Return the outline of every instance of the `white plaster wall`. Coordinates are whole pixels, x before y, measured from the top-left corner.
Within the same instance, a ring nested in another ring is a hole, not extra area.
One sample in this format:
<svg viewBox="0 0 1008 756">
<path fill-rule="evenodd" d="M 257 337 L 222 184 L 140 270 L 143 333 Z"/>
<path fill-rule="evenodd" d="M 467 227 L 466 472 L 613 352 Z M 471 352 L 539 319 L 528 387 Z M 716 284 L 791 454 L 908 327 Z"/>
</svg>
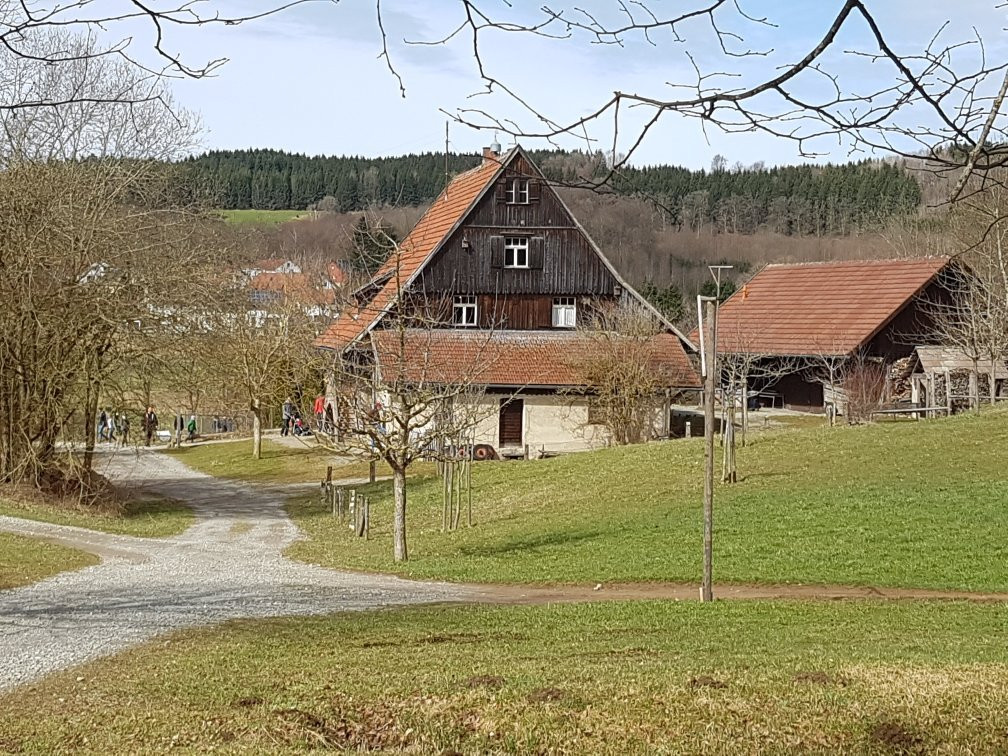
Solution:
<svg viewBox="0 0 1008 756">
<path fill-rule="evenodd" d="M 533 453 L 545 447 L 546 451 L 576 451 L 596 448 L 607 445 L 608 435 L 602 426 L 587 425 L 587 399 L 552 395 L 523 395 L 519 397 L 524 403 L 523 439 Z M 499 408 L 501 400 L 510 396 L 501 394 L 484 396 L 485 409 L 484 417 L 477 426 L 475 433 L 475 443 L 488 444 L 499 450 Z"/>
</svg>

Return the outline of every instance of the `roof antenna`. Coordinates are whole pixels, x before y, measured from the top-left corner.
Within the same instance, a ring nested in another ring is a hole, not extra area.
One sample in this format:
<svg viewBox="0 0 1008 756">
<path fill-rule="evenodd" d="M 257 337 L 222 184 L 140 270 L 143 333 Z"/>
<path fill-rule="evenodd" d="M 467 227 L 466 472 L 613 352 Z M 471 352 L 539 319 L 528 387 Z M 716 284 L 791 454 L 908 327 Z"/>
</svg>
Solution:
<svg viewBox="0 0 1008 756">
<path fill-rule="evenodd" d="M 445 191 L 447 192 L 449 181 L 449 122 L 446 118 L 445 125 L 445 177 L 444 175 L 445 183 Z"/>
</svg>

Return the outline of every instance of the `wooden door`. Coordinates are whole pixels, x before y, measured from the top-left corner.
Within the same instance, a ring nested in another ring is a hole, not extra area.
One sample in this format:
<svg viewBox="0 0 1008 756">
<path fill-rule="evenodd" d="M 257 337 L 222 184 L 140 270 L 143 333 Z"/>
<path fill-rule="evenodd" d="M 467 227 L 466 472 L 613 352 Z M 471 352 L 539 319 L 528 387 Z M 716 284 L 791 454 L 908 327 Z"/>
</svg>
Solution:
<svg viewBox="0 0 1008 756">
<path fill-rule="evenodd" d="M 500 447 L 509 446 L 521 446 L 523 442 L 523 399 L 502 399 L 500 404 L 499 419 L 499 443 Z"/>
</svg>

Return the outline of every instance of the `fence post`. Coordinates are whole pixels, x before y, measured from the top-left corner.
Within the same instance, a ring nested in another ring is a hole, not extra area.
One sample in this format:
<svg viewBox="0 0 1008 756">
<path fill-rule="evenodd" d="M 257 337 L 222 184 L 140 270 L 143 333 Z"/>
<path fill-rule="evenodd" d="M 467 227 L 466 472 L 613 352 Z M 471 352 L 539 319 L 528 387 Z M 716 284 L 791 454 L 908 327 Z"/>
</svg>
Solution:
<svg viewBox="0 0 1008 756">
<path fill-rule="evenodd" d="M 692 427 L 691 429 L 692 423 L 689 421 L 685 421 L 685 438 L 691 438 L 692 434 Z"/>
<path fill-rule="evenodd" d="M 372 459 L 369 465 L 369 482 L 373 484 L 376 480 L 376 461 Z"/>
<path fill-rule="evenodd" d="M 349 509 L 348 516 L 349 526 L 351 530 L 355 529 L 355 521 L 354 521 L 356 509 L 356 493 L 355 489 L 350 489 L 349 494 Z"/>
<path fill-rule="evenodd" d="M 365 540 L 369 540 L 370 518 L 370 497 L 365 497 L 364 516 L 364 536 Z"/>
</svg>

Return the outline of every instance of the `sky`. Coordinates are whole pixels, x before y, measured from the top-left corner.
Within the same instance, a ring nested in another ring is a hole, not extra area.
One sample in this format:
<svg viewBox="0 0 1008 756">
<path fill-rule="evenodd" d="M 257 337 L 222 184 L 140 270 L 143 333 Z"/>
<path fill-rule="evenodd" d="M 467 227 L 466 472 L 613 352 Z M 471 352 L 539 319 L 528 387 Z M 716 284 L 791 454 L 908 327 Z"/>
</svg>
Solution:
<svg viewBox="0 0 1008 756">
<path fill-rule="evenodd" d="M 414 44 L 443 38 L 464 20 L 459 0 L 382 0 L 383 22 L 388 36 L 391 62 L 403 79 L 405 98 L 383 58 L 374 0 L 319 0 L 236 26 L 217 25 L 170 30 L 166 45 L 192 64 L 218 58 L 229 59 L 211 78 L 173 83 L 178 102 L 199 114 L 206 130 L 202 145 L 208 149 L 267 147 L 302 153 L 373 156 L 444 150 L 446 114 L 477 107 L 498 118 L 513 118 L 529 132 L 540 128 L 533 115 L 502 94 L 476 95 L 483 89 L 469 37 L 461 35 L 440 46 Z M 563 124 L 591 112 L 617 90 L 661 98 L 672 97 L 697 80 L 693 62 L 703 71 L 732 73 L 713 82 L 732 87 L 760 81 L 773 71 L 804 56 L 820 40 L 841 4 L 840 0 L 739 0 L 744 11 L 754 18 L 766 17 L 772 26 L 745 20 L 730 6 L 721 27 L 744 38 L 727 40 L 730 51 L 752 50 L 764 54 L 741 58 L 723 55 L 706 19 L 681 27 L 681 44 L 666 33 L 654 34 L 652 42 L 627 34 L 622 46 L 593 44 L 584 33 L 558 40 L 521 33 L 491 32 L 480 38 L 484 66 L 536 110 Z M 923 49 L 944 24 L 941 40 L 954 43 L 981 36 L 988 60 L 1007 59 L 1006 10 L 998 0 L 874 0 L 868 3 L 897 52 L 908 56 Z M 635 164 L 670 163 L 694 168 L 707 167 L 716 153 L 730 162 L 778 164 L 803 161 L 794 141 L 757 133 L 725 134 L 699 121 L 668 113 L 634 152 Z M 871 50 L 865 24 L 858 19 L 843 33 L 836 52 L 825 61 L 847 91 L 872 92 L 890 80 L 890 66 L 843 50 Z M 476 5 L 502 19 L 525 23 L 542 18 L 542 0 L 480 0 Z M 448 143 L 454 152 L 476 152 L 494 140 L 494 133 L 451 122 Z M 612 119 L 594 123 L 588 133 L 560 139 L 562 147 L 613 150 Z M 850 144 L 830 137 L 813 143 L 819 162 L 871 156 L 850 151 Z M 628 152 L 646 113 L 624 110 L 615 151 Z M 213 0 L 222 13 L 244 14 L 271 5 L 270 0 Z M 552 8 L 585 8 L 613 21 L 615 0 L 550 3 Z M 811 73 L 797 83 L 796 91 L 807 97 L 822 97 L 831 84 L 825 77 Z M 955 50 L 950 63 L 960 71 L 976 64 L 981 48 L 974 45 Z M 651 0 L 653 10 L 694 4 Z M 524 137 L 519 142 L 530 148 L 549 146 L 541 140 Z M 926 124 L 928 115 L 907 113 L 912 125 Z M 136 29 L 134 46 L 143 46 L 145 30 Z M 496 139 L 507 147 L 515 139 L 499 132 Z"/>
</svg>

